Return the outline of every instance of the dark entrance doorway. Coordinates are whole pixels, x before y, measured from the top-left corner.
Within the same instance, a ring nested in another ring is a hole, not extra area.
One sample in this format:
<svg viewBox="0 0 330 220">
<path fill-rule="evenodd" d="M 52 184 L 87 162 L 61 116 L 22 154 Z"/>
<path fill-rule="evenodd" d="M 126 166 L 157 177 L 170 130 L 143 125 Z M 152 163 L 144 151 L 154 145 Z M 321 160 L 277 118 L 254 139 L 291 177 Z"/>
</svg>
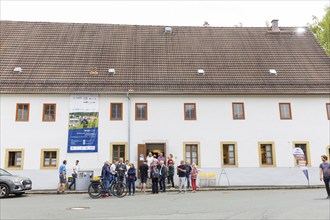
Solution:
<svg viewBox="0 0 330 220">
<path fill-rule="evenodd" d="M 166 153 L 165 155 L 165 144 L 163 143 L 158 143 L 152 144 L 153 143 L 148 144 L 150 143 L 146 144 L 146 155 L 148 155 L 150 151 L 151 152 L 153 153 L 151 154 L 158 156 L 158 153 L 162 153 L 165 158 Z"/>
<path fill-rule="evenodd" d="M 145 159 L 146 161 L 147 155 L 150 153 L 148 152 L 152 152 L 153 155 L 157 155 L 158 157 L 158 153 L 163 153 L 164 158 L 166 154 L 165 148 L 166 150 L 166 144 L 164 143 L 148 143 L 144 144 L 138 144 L 138 165 L 137 169 L 139 172 L 139 168 Z M 140 175 L 138 171 L 138 176 L 140 176 Z"/>
</svg>

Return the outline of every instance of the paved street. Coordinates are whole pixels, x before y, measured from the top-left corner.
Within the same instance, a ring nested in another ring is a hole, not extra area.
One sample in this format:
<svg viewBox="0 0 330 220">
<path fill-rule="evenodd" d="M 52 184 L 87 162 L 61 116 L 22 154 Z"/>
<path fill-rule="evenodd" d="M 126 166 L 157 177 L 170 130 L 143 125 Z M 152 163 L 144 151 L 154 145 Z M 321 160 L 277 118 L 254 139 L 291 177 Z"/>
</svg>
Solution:
<svg viewBox="0 0 330 220">
<path fill-rule="evenodd" d="M 325 199 L 325 189 L 292 189 L 290 190 L 266 190 L 202 191 L 195 193 L 190 192 L 183 194 L 179 194 L 175 192 L 170 192 L 162 194 L 144 194 L 138 193 L 134 196 L 129 196 L 121 199 L 115 198 L 101 199 L 92 199 L 86 194 L 67 194 L 63 195 L 49 194 L 30 194 L 20 197 L 12 197 L 0 200 L 1 206 L 1 219 L 109 219 L 330 219 L 330 200 Z"/>
</svg>

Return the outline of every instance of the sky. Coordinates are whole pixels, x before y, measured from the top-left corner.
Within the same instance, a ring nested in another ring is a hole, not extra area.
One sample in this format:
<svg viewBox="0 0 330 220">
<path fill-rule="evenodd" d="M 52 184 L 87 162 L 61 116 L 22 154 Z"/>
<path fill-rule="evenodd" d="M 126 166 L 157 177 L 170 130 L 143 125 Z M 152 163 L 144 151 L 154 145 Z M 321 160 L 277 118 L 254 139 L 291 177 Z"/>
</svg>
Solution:
<svg viewBox="0 0 330 220">
<path fill-rule="evenodd" d="M 330 0 L 278 0 L 274 1 L 268 0 L 230 0 L 232 1 L 220 0 L 203 1 L 173 0 L 162 1 L 152 0 L 145 1 L 135 0 L 129 1 L 123 0 L 119 1 L 109 0 L 39 0 L 34 1 L 26 0 L 0 0 L 0 20 L 27 21 L 65 22 L 82 23 L 96 23 L 119 24 L 148 25 L 175 26 L 202 26 L 205 20 L 212 26 L 223 27 L 230 27 L 238 25 L 245 27 L 264 27 L 274 19 L 279 19 L 279 26 L 294 27 L 300 27 L 312 22 L 313 15 L 321 19 L 325 14 L 325 8 L 330 5 Z"/>
</svg>

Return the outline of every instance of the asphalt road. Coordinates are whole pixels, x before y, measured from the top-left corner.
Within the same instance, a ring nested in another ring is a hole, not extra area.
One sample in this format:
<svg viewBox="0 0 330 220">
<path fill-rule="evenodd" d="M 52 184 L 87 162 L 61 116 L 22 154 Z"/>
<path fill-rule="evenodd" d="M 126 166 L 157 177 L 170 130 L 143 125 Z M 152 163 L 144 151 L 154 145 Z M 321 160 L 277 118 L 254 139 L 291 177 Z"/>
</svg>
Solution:
<svg viewBox="0 0 330 220">
<path fill-rule="evenodd" d="M 325 189 L 293 189 L 289 190 L 268 190 L 202 191 L 195 193 L 178 194 L 177 192 L 171 192 L 159 194 L 146 194 L 138 193 L 134 196 L 128 196 L 124 198 L 108 198 L 92 199 L 86 194 L 67 194 L 63 195 L 47 194 L 30 194 L 19 197 L 12 197 L 0 200 L 1 214 L 0 213 L 1 220 L 12 219 L 300 219 L 330 219 L 330 200 L 325 198 Z"/>
</svg>

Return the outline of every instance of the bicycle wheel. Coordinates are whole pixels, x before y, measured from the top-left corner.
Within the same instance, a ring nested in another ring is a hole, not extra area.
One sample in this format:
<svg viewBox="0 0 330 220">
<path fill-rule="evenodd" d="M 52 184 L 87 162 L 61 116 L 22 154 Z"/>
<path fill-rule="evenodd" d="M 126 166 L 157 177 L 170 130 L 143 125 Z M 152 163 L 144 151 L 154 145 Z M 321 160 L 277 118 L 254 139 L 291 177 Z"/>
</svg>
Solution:
<svg viewBox="0 0 330 220">
<path fill-rule="evenodd" d="M 118 183 L 117 182 L 110 185 L 110 190 L 109 190 L 111 195 L 113 196 L 117 196 L 117 192 L 116 187 Z"/>
<path fill-rule="evenodd" d="M 88 193 L 90 197 L 94 199 L 102 197 L 101 196 L 102 189 L 101 185 L 90 184 L 88 188 Z"/>
<path fill-rule="evenodd" d="M 121 198 L 127 195 L 128 189 L 126 185 L 127 184 L 121 183 L 123 182 L 119 182 L 113 185 L 113 195 L 119 198 Z"/>
<path fill-rule="evenodd" d="M 116 185 L 116 183 L 115 182 L 111 182 L 110 186 L 109 187 L 109 191 L 110 195 L 114 196 L 114 185 Z"/>
</svg>

